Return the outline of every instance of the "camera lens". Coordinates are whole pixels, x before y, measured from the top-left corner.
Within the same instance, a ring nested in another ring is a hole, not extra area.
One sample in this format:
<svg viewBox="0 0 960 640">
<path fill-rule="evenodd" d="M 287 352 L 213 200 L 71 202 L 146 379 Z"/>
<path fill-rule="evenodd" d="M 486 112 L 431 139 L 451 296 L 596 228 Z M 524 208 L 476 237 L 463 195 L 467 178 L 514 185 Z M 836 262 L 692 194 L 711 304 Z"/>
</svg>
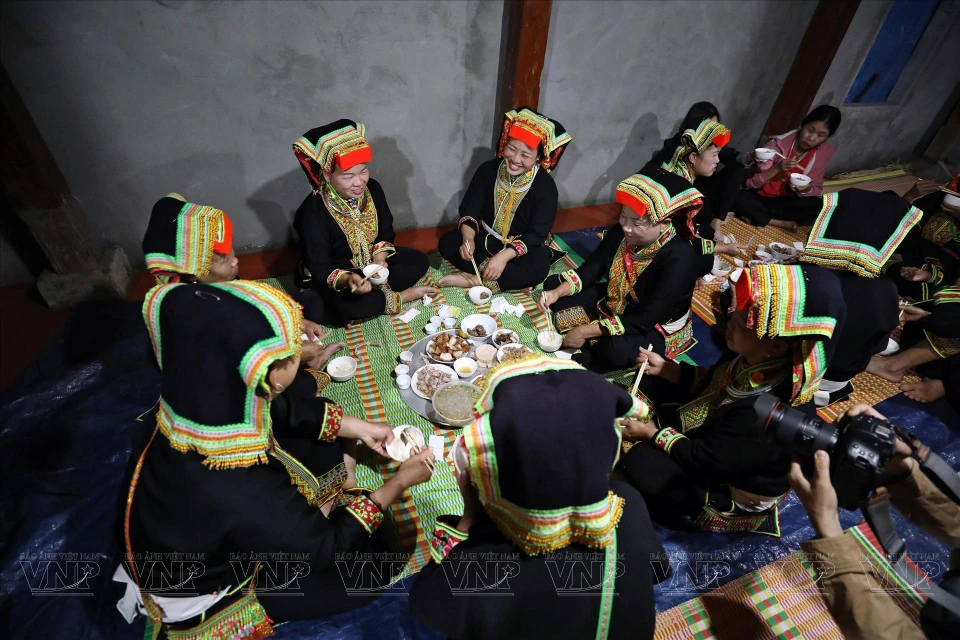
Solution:
<svg viewBox="0 0 960 640">
<path fill-rule="evenodd" d="M 758 423 L 763 430 L 767 439 L 786 445 L 799 456 L 810 456 L 817 450 L 831 450 L 838 437 L 838 430 L 833 424 L 828 424 L 817 418 L 812 418 L 779 402 L 774 395 L 763 393 L 754 401 L 754 408 L 758 416 Z"/>
</svg>

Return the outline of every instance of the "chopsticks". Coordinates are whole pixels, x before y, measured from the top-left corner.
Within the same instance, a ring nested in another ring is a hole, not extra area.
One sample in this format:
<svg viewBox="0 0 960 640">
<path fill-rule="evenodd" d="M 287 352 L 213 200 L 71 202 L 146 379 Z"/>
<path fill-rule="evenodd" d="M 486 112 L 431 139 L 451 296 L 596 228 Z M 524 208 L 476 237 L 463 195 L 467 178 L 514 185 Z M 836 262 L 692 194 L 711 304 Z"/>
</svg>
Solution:
<svg viewBox="0 0 960 640">
<path fill-rule="evenodd" d="M 473 267 L 477 276 L 480 286 L 483 286 L 483 282 L 478 267 L 472 254 L 472 252 L 470 258 Z"/>
<path fill-rule="evenodd" d="M 959 193 L 948 188 L 940 185 L 939 190 L 945 193 L 956 197 L 960 197 L 960 193 Z"/>
<path fill-rule="evenodd" d="M 379 272 L 384 266 L 377 264 L 375 269 L 370 272 L 370 274 L 364 276 L 362 280 L 361 279 L 361 284 L 366 281 L 372 276 Z M 351 292 L 355 292 L 357 289 L 357 285 L 351 285 Z"/>
<path fill-rule="evenodd" d="M 636 396 L 640 382 L 644 373 L 648 366 L 649 360 L 646 360 L 641 366 L 637 376 L 634 383 L 631 393 L 632 396 Z M 652 343 L 648 347 L 647 351 L 652 351 Z"/>
<path fill-rule="evenodd" d="M 550 308 L 546 306 L 546 317 L 548 325 L 549 331 L 548 331 L 552 339 L 552 336 L 556 335 L 556 331 L 554 329 L 554 325 L 552 321 L 552 312 Z M 545 292 L 541 292 L 541 296 L 540 298 L 542 303 L 543 297 Z"/>
</svg>

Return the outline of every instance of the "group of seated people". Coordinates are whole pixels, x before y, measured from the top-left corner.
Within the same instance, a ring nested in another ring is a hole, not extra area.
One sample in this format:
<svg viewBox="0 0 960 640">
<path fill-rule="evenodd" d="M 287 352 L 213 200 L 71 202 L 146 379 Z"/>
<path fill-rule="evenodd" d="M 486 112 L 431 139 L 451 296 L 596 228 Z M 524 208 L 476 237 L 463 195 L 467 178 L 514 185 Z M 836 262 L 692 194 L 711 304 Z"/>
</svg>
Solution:
<svg viewBox="0 0 960 640">
<path fill-rule="evenodd" d="M 850 394 L 852 377 L 867 370 L 897 381 L 913 366 L 925 379 L 904 389 L 914 398 L 929 401 L 960 385 L 960 275 L 957 244 L 960 209 L 945 204 L 937 186 L 921 181 L 906 197 L 851 189 L 823 196 L 822 181 L 840 111 L 821 105 L 793 131 L 769 140 L 775 159 L 762 161 L 729 148 L 730 133 L 711 104 L 699 102 L 652 160 L 616 187 L 619 218 L 580 267 L 548 275 L 558 256 L 547 241 L 559 206 L 553 171 L 571 138 L 561 124 L 525 107 L 507 114 L 496 157 L 478 167 L 462 200 L 458 228 L 441 237 L 438 251 L 455 269 L 436 286 L 517 291 L 543 287 L 537 299 L 575 354 L 570 361 L 542 355 L 500 365 L 488 374 L 475 416 L 453 454 L 464 513 L 439 518 L 429 546 L 433 562 L 420 572 L 409 598 L 412 615 L 451 637 L 652 637 L 655 617 L 652 586 L 670 573 L 652 523 L 691 530 L 779 534 L 778 506 L 791 489 L 791 457 L 784 447 L 764 439 L 752 404 L 762 392 L 807 412 Z M 143 243 L 147 266 L 159 281 L 144 299 L 143 314 L 162 379 L 154 434 L 132 469 L 123 527 L 126 558 L 114 577 L 128 589 L 119 607 L 129 621 L 139 613 L 168 638 L 262 638 L 279 622 L 320 618 L 359 607 L 377 596 L 377 589 L 348 594 L 344 573 L 384 588 L 390 581 L 378 559 L 388 546 L 378 527 L 400 495 L 448 465 L 424 447 L 374 491 L 356 485 L 357 441 L 383 457 L 394 437 L 391 426 L 352 416 L 322 394 L 329 380 L 321 367 L 340 345 L 319 346 L 323 324 L 343 326 L 402 310 L 403 304 L 437 292 L 423 281 L 430 264 L 425 253 L 395 245 L 392 216 L 383 189 L 369 173 L 373 155 L 362 124 L 340 120 L 307 132 L 293 147 L 311 188 L 294 217 L 302 254 L 295 298 L 266 284 L 239 279 L 231 219 L 224 212 L 171 193 L 155 204 Z M 701 368 L 677 360 L 693 343 L 690 305 L 696 281 L 712 268 L 715 253 L 738 255 L 744 246 L 725 240 L 721 228 L 731 214 L 761 225 L 814 225 L 798 264 L 762 264 L 742 270 L 721 301 L 724 354 L 716 365 Z M 265 558 L 278 552 L 306 559 L 310 571 L 298 580 L 303 597 L 272 597 L 257 589 L 258 565 L 237 576 L 234 555 L 242 552 Z M 178 553 L 199 554 L 206 568 L 187 592 L 154 592 L 135 558 Z M 564 555 L 595 558 L 605 573 L 588 598 L 566 598 L 556 592 L 552 562 Z M 477 558 L 512 558 L 511 597 L 459 597 L 448 578 L 483 580 Z M 600 373 L 636 367 L 647 372 L 635 396 L 604 379 Z M 906 324 L 897 356 L 880 357 L 902 317 Z M 362 270 L 374 264 L 387 269 L 387 278 L 375 286 Z M 798 170 L 812 179 L 803 189 L 788 180 Z"/>
</svg>

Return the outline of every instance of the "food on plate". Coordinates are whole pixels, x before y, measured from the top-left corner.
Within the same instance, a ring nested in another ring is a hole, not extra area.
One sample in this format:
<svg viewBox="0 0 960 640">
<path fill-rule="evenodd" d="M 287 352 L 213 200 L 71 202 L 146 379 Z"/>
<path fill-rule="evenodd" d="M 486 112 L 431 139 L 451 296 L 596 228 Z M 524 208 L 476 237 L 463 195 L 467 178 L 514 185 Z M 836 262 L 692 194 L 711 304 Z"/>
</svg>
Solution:
<svg viewBox="0 0 960 640">
<path fill-rule="evenodd" d="M 478 324 L 472 327 L 466 331 L 471 336 L 480 338 L 487 337 L 487 333 L 486 330 L 482 324 Z"/>
<path fill-rule="evenodd" d="M 442 385 L 453 380 L 455 375 L 453 371 L 449 368 L 436 365 L 428 365 L 418 370 L 417 375 L 416 387 L 418 391 L 428 398 L 432 398 L 437 389 Z"/>
<path fill-rule="evenodd" d="M 516 333 L 510 330 L 501 329 L 496 332 L 493 337 L 493 341 L 495 345 L 500 346 L 519 343 L 519 338 Z"/>
<path fill-rule="evenodd" d="M 387 452 L 391 458 L 401 462 L 405 461 L 418 450 L 425 445 L 425 440 L 421 432 L 413 426 L 407 425 L 393 428 L 394 438 L 392 442 L 386 446 Z"/>
<path fill-rule="evenodd" d="M 491 297 L 491 294 L 485 291 L 484 291 L 479 294 L 479 298 L 482 300 L 485 300 Z"/>
<path fill-rule="evenodd" d="M 475 352 L 475 356 L 478 362 L 486 366 L 492 365 L 495 361 L 497 354 L 497 349 L 491 345 L 487 344 L 478 346 Z"/>
<path fill-rule="evenodd" d="M 467 384 L 458 384 L 441 389 L 433 399 L 434 407 L 438 414 L 445 418 L 455 421 L 467 420 L 473 416 L 474 406 L 479 396 L 479 390 Z"/>
<path fill-rule="evenodd" d="M 482 390 L 484 389 L 486 382 L 486 375 L 482 375 L 477 377 L 470 381 L 471 384 L 477 387 Z"/>
<path fill-rule="evenodd" d="M 467 339 L 455 334 L 443 334 L 435 337 L 427 346 L 427 352 L 434 360 L 451 363 L 467 354 L 470 350 L 472 345 Z"/>
<path fill-rule="evenodd" d="M 507 362 L 520 359 L 532 354 L 534 352 L 524 345 L 515 345 L 511 344 L 503 347 L 502 352 L 501 362 Z"/>
</svg>

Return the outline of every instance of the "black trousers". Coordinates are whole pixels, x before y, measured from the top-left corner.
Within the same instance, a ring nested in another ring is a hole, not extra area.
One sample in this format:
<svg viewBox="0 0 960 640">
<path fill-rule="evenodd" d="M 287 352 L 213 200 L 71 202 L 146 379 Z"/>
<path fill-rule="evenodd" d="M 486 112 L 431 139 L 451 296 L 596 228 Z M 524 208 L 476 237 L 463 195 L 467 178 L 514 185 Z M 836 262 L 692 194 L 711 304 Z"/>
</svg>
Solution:
<svg viewBox="0 0 960 640">
<path fill-rule="evenodd" d="M 537 286 L 545 280 L 548 274 L 552 257 L 551 251 L 544 245 L 528 247 L 528 253 L 512 260 L 507 263 L 497 283 L 500 291 L 514 291 L 529 287 Z M 459 251 L 464 241 L 458 229 L 443 235 L 438 243 L 441 256 L 461 271 L 470 274 L 475 273 L 471 261 L 462 259 Z M 477 235 L 475 240 L 474 259 L 481 270 L 483 261 L 491 257 L 491 250 L 495 253 L 503 243 L 482 230 Z"/>
<path fill-rule="evenodd" d="M 658 330 L 652 329 L 640 334 L 628 334 L 616 336 L 605 336 L 595 339 L 592 344 L 587 343 L 582 348 L 582 352 L 573 356 L 574 360 L 586 368 L 601 373 L 617 370 L 633 368 L 641 346 L 645 348 L 651 344 L 656 353 L 663 355 L 665 351 L 665 338 Z M 596 320 L 599 316 L 597 305 L 598 300 L 606 295 L 606 282 L 586 288 L 579 293 L 561 298 L 554 303 L 551 308 L 559 324 L 562 311 L 580 308 L 589 320 Z M 646 393 L 644 383 L 655 378 L 651 376 L 641 380 L 640 390 Z"/>
<path fill-rule="evenodd" d="M 383 292 L 375 287 L 371 292 L 361 295 L 352 294 L 348 289 L 333 292 L 324 282 L 315 278 L 311 283 L 314 289 L 302 292 L 295 297 L 304 309 L 304 317 L 315 322 L 341 326 L 353 321 L 359 321 L 382 315 L 386 308 L 386 298 Z M 398 293 L 416 284 L 426 273 L 429 267 L 429 258 L 423 252 L 407 247 L 396 247 L 396 252 L 386 260 L 389 269 L 388 284 L 392 290 Z"/>
<path fill-rule="evenodd" d="M 741 190 L 733 201 L 732 209 L 737 216 L 756 226 L 766 226 L 772 219 L 776 219 L 796 222 L 801 225 L 810 224 L 815 220 L 822 207 L 822 197 L 800 197 L 796 195 L 790 195 L 772 198 L 762 197 L 753 190 Z"/>
<path fill-rule="evenodd" d="M 726 165 L 712 176 L 696 178 L 694 185 L 704 196 L 703 206 L 694 218 L 695 225 L 709 224 L 713 219 L 723 220 L 732 207 L 734 201 L 740 191 L 745 179 L 745 166 L 739 163 L 735 163 L 731 165 Z M 712 235 L 707 238 L 712 240 Z"/>
</svg>

